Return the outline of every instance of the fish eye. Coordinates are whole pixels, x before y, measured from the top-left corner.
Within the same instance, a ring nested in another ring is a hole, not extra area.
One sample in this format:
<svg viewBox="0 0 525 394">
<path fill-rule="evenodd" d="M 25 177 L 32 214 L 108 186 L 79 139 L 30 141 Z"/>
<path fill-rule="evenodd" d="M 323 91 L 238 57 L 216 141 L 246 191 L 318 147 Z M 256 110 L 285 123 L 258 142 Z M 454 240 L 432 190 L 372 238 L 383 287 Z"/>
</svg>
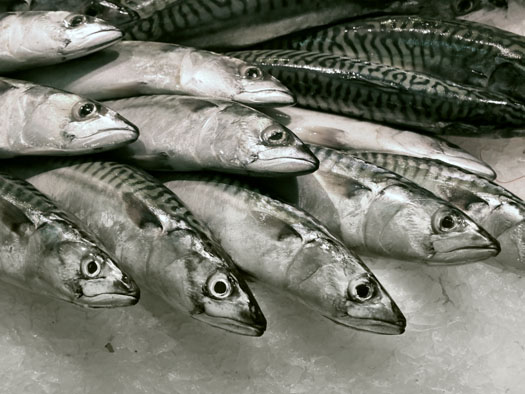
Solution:
<svg viewBox="0 0 525 394">
<path fill-rule="evenodd" d="M 284 129 L 280 127 L 271 126 L 267 128 L 262 132 L 262 141 L 266 144 L 272 146 L 280 145 L 284 145 L 285 143 L 289 142 L 290 136 L 288 132 Z"/>
<path fill-rule="evenodd" d="M 86 22 L 86 18 L 84 15 L 76 14 L 77 15 L 72 15 L 67 18 L 65 22 L 66 23 L 66 27 L 77 27 L 85 23 Z"/>
<path fill-rule="evenodd" d="M 97 277 L 99 275 L 101 271 L 101 267 L 100 263 L 99 263 L 92 258 L 90 258 L 82 262 L 82 272 L 86 277 L 93 278 Z"/>
<path fill-rule="evenodd" d="M 241 72 L 242 76 L 247 79 L 252 80 L 258 80 L 262 78 L 263 77 L 263 73 L 261 69 L 255 66 L 247 66 L 249 67 L 244 67 Z"/>
<path fill-rule="evenodd" d="M 222 273 L 218 273 L 211 277 L 207 285 L 208 291 L 211 296 L 217 299 L 224 299 L 231 295 L 232 287 L 229 279 L 226 275 Z"/>
<path fill-rule="evenodd" d="M 462 223 L 462 219 L 452 212 L 448 211 L 438 211 L 435 216 L 433 221 L 433 225 L 434 231 L 441 233 L 451 232 L 459 227 Z"/>
<path fill-rule="evenodd" d="M 351 282 L 348 287 L 348 295 L 353 301 L 360 302 L 364 302 L 369 300 L 375 296 L 376 292 L 376 286 L 374 282 L 368 277 L 363 277 Z"/>
<path fill-rule="evenodd" d="M 458 0 L 455 6 L 456 10 L 457 13 L 461 15 L 464 14 L 471 12 L 475 7 L 475 2 L 471 0 Z"/>
<path fill-rule="evenodd" d="M 94 116 L 97 112 L 97 107 L 94 103 L 88 102 L 81 102 L 76 105 L 73 110 L 73 115 L 76 120 L 80 121 Z"/>
</svg>

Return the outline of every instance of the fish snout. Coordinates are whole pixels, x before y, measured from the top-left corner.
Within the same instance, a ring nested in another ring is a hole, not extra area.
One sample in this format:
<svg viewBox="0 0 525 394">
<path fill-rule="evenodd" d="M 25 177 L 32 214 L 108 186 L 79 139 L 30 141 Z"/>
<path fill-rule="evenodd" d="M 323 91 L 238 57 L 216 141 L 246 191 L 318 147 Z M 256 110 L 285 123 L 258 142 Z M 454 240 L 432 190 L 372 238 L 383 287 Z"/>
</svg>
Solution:
<svg viewBox="0 0 525 394">
<path fill-rule="evenodd" d="M 129 301 L 132 302 L 130 305 L 136 304 L 140 298 L 140 289 L 133 279 L 123 272 L 120 279 L 115 280 L 114 285 L 117 292 L 121 292 L 122 295 L 126 295 L 134 299 Z"/>
</svg>

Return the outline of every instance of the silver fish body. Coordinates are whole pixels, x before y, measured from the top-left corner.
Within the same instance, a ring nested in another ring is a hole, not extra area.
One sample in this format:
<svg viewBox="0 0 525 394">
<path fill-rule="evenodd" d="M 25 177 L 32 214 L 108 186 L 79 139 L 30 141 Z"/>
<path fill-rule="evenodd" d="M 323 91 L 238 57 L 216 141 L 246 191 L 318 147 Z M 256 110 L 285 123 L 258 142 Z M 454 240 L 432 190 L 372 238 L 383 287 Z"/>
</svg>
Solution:
<svg viewBox="0 0 525 394">
<path fill-rule="evenodd" d="M 240 60 L 210 52 L 170 44 L 147 42 L 121 42 L 91 56 L 75 60 L 62 65 L 18 73 L 15 77 L 65 90 L 94 99 L 111 99 L 135 96 L 143 94 L 182 94 L 227 99 L 253 105 L 289 105 L 294 103 L 294 99 L 289 90 L 273 77 L 258 68 Z"/>
<path fill-rule="evenodd" d="M 252 50 L 254 51 L 230 52 L 229 54 L 259 66 L 281 80 L 295 94 L 299 105 L 308 108 L 332 112 L 378 122 L 419 129 L 440 134 L 474 135 L 487 134 L 497 137 L 519 136 L 525 134 L 525 104 L 505 96 L 473 87 L 460 85 L 424 74 L 383 65 L 322 53 L 288 50 Z"/>
<path fill-rule="evenodd" d="M 525 268 L 525 202 L 521 199 L 495 183 L 464 170 L 435 161 L 397 155 L 371 153 L 367 154 L 357 154 L 362 158 L 399 174 L 426 188 L 465 212 L 497 239 L 501 246 L 501 253 L 493 259 L 505 266 L 517 267 L 521 269 Z"/>
<path fill-rule="evenodd" d="M 424 18 L 417 16 L 389 16 L 347 23 L 308 33 L 302 33 L 267 44 L 267 47 L 284 48 L 330 53 L 377 63 L 386 64 L 404 69 L 426 73 L 455 82 L 485 88 L 511 96 L 521 100 L 525 99 L 525 41 L 525 37 L 493 27 L 478 23 L 461 20 L 448 20 Z"/>
<path fill-rule="evenodd" d="M 345 151 L 374 152 L 379 152 L 397 154 L 437 160 L 457 166 L 490 179 L 494 179 L 496 175 L 490 166 L 457 146 L 442 139 L 408 131 L 396 129 L 337 115 L 294 107 L 285 107 L 277 109 L 263 109 L 263 112 L 269 115 L 291 130 L 302 140 L 307 143 Z"/>
<path fill-rule="evenodd" d="M 140 128 L 140 138 L 133 143 L 117 150 L 109 152 L 109 155 L 150 170 L 187 171 L 207 169 L 238 173 L 249 173 L 261 175 L 299 174 L 315 171 L 319 165 L 317 159 L 293 133 L 269 117 L 242 104 L 224 100 L 172 95 L 160 96 L 144 96 L 105 102 L 104 104 L 131 120 Z"/>
<path fill-rule="evenodd" d="M 122 25 L 128 39 L 176 42 L 195 47 L 218 48 L 230 48 L 246 46 L 310 27 L 323 25 L 337 21 L 366 15 L 382 13 L 389 14 L 430 14 L 448 18 L 470 12 L 483 6 L 480 1 L 467 1 L 449 0 L 437 2 L 426 0 L 379 1 L 337 0 L 313 1 L 290 0 L 286 1 L 248 0 L 209 1 L 205 0 L 180 0 L 176 1 L 146 2 L 151 3 L 149 7 L 138 6 L 136 1 L 129 5 L 143 16 L 138 20 Z M 151 5 L 159 2 L 159 10 L 154 11 Z"/>
<path fill-rule="evenodd" d="M 432 264 L 458 264 L 482 260 L 497 255 L 500 249 L 497 241 L 461 211 L 440 198 L 403 177 L 357 158 L 347 153 L 317 146 L 309 146 L 320 161 L 320 168 L 315 173 L 283 181 L 265 182 L 264 188 L 310 213 L 324 224 L 334 234 L 340 237 L 348 247 L 361 254 Z"/>
<path fill-rule="evenodd" d="M 184 201 L 197 216 L 208 224 L 241 269 L 257 279 L 290 295 L 327 318 L 348 327 L 384 334 L 400 334 L 405 330 L 406 321 L 399 309 L 379 282 L 358 257 L 347 249 L 318 222 L 305 212 L 261 194 L 236 181 L 217 174 L 208 176 L 203 174 L 163 173 L 159 178 Z"/>
<path fill-rule="evenodd" d="M 230 258 L 212 237 L 208 229 L 194 217 L 175 195 L 152 177 L 133 167 L 110 162 L 83 160 L 40 160 L 29 167 L 22 164 L 9 166 L 9 171 L 24 177 L 64 208 L 74 213 L 88 228 L 97 233 L 108 249 L 115 254 L 141 287 L 146 288 L 162 298 L 170 305 L 188 313 L 194 318 L 214 326 L 243 335 L 261 336 L 266 327 L 266 321 L 251 292 L 237 272 Z"/>
<path fill-rule="evenodd" d="M 91 234 L 80 228 L 70 216 L 58 209 L 56 205 L 27 182 L 4 174 L 0 174 L 0 280 L 7 282 L 34 292 L 86 307 L 116 307 L 133 305 L 139 301 L 140 292 L 134 281 L 121 271 L 114 259 L 108 255 Z"/>
<path fill-rule="evenodd" d="M 102 20 L 87 16 L 63 11 L 25 11 L 21 12 L 5 13 L 0 15 L 0 29 L 2 33 L 0 40 L 0 72 L 6 73 L 18 70 L 43 66 L 62 62 L 90 54 L 118 42 L 122 37 L 122 31 Z"/>
<path fill-rule="evenodd" d="M 122 146 L 138 139 L 138 130 L 134 125 L 112 110 L 98 103 L 73 94 L 23 81 L 4 78 L 0 78 L 0 104 L 2 111 L 0 118 L 0 158 L 6 158 L 21 155 L 71 155 L 97 152 Z"/>
</svg>

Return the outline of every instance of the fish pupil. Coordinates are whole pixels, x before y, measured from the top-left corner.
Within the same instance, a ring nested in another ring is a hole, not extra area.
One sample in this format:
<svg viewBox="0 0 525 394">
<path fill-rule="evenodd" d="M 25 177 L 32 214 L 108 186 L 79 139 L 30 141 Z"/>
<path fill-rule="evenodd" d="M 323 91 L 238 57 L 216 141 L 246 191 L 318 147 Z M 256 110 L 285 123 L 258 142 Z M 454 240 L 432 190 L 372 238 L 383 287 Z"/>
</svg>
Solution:
<svg viewBox="0 0 525 394">
<path fill-rule="evenodd" d="M 361 284 L 356 287 L 356 292 L 357 294 L 360 298 L 364 299 L 368 298 L 370 294 L 370 290 L 369 286 L 364 284 Z"/>
<path fill-rule="evenodd" d="M 87 270 L 89 274 L 93 274 L 97 272 L 98 268 L 98 264 L 96 262 L 92 261 L 90 262 L 89 262 L 87 266 Z"/>
<path fill-rule="evenodd" d="M 217 281 L 214 285 L 213 289 L 215 293 L 219 294 L 221 295 L 226 293 L 227 289 L 227 285 L 222 281 Z"/>
<path fill-rule="evenodd" d="M 455 223 L 454 218 L 450 216 L 446 216 L 442 219 L 441 224 L 442 228 L 447 229 L 451 229 L 454 227 Z"/>
<path fill-rule="evenodd" d="M 260 70 L 259 69 L 254 67 L 251 67 L 246 70 L 246 77 L 250 79 L 256 79 L 260 78 L 262 74 Z"/>
<path fill-rule="evenodd" d="M 471 0 L 460 0 L 457 5 L 457 9 L 461 12 L 467 12 L 472 8 L 473 4 Z"/>
<path fill-rule="evenodd" d="M 75 27 L 80 25 L 84 22 L 84 18 L 82 16 L 78 15 L 78 16 L 73 17 L 70 22 L 70 26 Z"/>
<path fill-rule="evenodd" d="M 276 132 L 268 138 L 273 141 L 278 141 L 282 139 L 283 137 L 283 132 Z"/>
<path fill-rule="evenodd" d="M 90 115 L 94 111 L 95 107 L 93 104 L 89 103 L 88 103 L 86 104 L 85 104 L 80 107 L 79 114 L 82 117 L 86 117 Z"/>
</svg>

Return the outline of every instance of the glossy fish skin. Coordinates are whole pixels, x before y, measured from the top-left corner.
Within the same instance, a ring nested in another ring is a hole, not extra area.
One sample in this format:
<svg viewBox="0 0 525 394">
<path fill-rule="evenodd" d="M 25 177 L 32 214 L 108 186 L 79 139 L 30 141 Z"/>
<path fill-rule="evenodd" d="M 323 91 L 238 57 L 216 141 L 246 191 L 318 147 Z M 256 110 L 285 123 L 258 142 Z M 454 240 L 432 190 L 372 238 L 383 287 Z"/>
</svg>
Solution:
<svg viewBox="0 0 525 394">
<path fill-rule="evenodd" d="M 39 11 L 25 11 L 21 12 L 5 13 L 0 16 L 0 29 L 2 33 L 0 41 L 0 72 L 4 73 L 58 63 L 68 60 L 87 55 L 114 44 L 122 38 L 122 31 L 102 20 L 87 16 L 60 11 L 53 12 Z"/>
<path fill-rule="evenodd" d="M 401 260 L 434 264 L 459 264 L 482 260 L 497 255 L 500 249 L 497 241 L 462 212 L 425 189 L 394 173 L 354 157 L 347 153 L 326 148 L 310 145 L 311 150 L 320 159 L 320 169 L 315 173 L 280 182 L 265 183 L 265 188 L 270 188 L 272 193 L 308 212 L 318 219 L 334 234 L 340 237 L 348 247 L 360 254 L 393 258 Z"/>
<path fill-rule="evenodd" d="M 59 210 L 56 205 L 25 181 L 0 173 L 0 279 L 31 291 L 81 306 L 94 308 L 130 306 L 138 303 L 140 292 L 134 281 L 121 271 L 114 259 L 98 246 L 93 236 L 78 227 L 76 223 L 65 213 Z"/>
<path fill-rule="evenodd" d="M 381 334 L 400 334 L 404 332 L 406 321 L 399 309 L 379 282 L 358 257 L 347 249 L 318 222 L 305 212 L 246 188 L 242 183 L 218 174 L 214 175 L 179 173 L 164 173 L 159 175 L 165 185 L 177 194 L 199 218 L 206 222 L 241 269 L 257 279 L 273 287 L 284 291 L 327 318 L 345 326 Z"/>
<path fill-rule="evenodd" d="M 496 174 L 487 164 L 466 152 L 459 147 L 441 139 L 405 130 L 401 130 L 331 114 L 294 107 L 287 107 L 278 109 L 266 109 L 262 111 L 272 117 L 291 130 L 302 140 L 307 143 L 345 151 L 374 152 L 401 154 L 409 156 L 430 158 L 461 167 L 488 179 L 496 179 Z"/>
<path fill-rule="evenodd" d="M 115 254 L 141 287 L 146 288 L 162 298 L 172 306 L 188 313 L 194 318 L 214 326 L 243 335 L 261 336 L 266 327 L 266 321 L 251 292 L 237 272 L 230 258 L 213 238 L 206 227 L 196 220 L 175 195 L 148 174 L 127 165 L 102 161 L 65 159 L 35 161 L 28 166 L 27 162 L 9 166 L 9 171 L 25 178 L 65 209 L 76 214 L 86 227 L 97 233 L 109 251 Z"/>
<path fill-rule="evenodd" d="M 330 53 L 376 63 L 386 64 L 404 69 L 426 73 L 455 82 L 489 89 L 521 100 L 525 100 L 525 41 L 525 37 L 483 24 L 461 20 L 441 20 L 411 16 L 390 16 L 357 21 L 339 25 L 309 33 L 299 33 L 293 37 L 280 39 L 273 43 L 269 43 L 267 47 L 284 48 Z"/>
<path fill-rule="evenodd" d="M 299 105 L 306 108 L 326 111 L 382 123 L 392 124 L 440 134 L 473 135 L 488 134 L 492 137 L 504 137 L 525 135 L 525 105 L 508 97 L 476 88 L 459 85 L 424 74 L 328 54 L 303 51 L 283 50 L 252 50 L 254 51 L 230 52 L 229 54 L 254 64 L 278 78 L 295 94 Z"/>
<path fill-rule="evenodd" d="M 504 266 L 511 266 L 521 269 L 525 268 L 525 202 L 518 197 L 495 183 L 471 173 L 436 161 L 385 154 L 372 153 L 358 155 L 364 159 L 395 172 L 426 188 L 465 212 L 496 238 L 501 245 L 501 253 L 493 259 Z"/>
<path fill-rule="evenodd" d="M 98 103 L 73 94 L 23 81 L 4 78 L 0 78 L 0 104 L 2 111 L 0 118 L 0 158 L 6 158 L 21 155 L 68 155 L 92 153 L 119 147 L 136 140 L 139 132 L 135 126 L 114 111 Z"/>
<path fill-rule="evenodd" d="M 126 32 L 126 39 L 175 42 L 194 47 L 219 48 L 234 48 L 250 45 L 310 27 L 323 25 L 346 19 L 373 14 L 425 14 L 449 18 L 467 13 L 484 6 L 481 1 L 445 0 L 438 3 L 427 0 L 378 1 L 338 0 L 312 1 L 290 0 L 220 0 L 180 0 L 154 13 L 142 11 L 143 18 L 121 26 Z"/>
<path fill-rule="evenodd" d="M 137 141 L 118 150 L 109 152 L 109 156 L 121 159 L 150 170 L 179 171 L 191 171 L 205 169 L 259 175 L 301 174 L 315 171 L 318 167 L 318 160 L 293 133 L 269 117 L 244 105 L 230 101 L 184 96 L 144 96 L 105 102 L 104 104 L 131 120 L 140 128 L 140 136 Z"/>
<path fill-rule="evenodd" d="M 65 64 L 17 74 L 17 78 L 23 79 L 65 90 L 98 100 L 122 98 L 146 94 L 180 94 L 228 99 L 252 105 L 289 105 L 294 103 L 294 99 L 287 88 L 274 78 L 255 67 L 237 59 L 214 53 L 170 44 L 147 42 L 121 42 L 91 56 L 69 62 Z"/>
</svg>

